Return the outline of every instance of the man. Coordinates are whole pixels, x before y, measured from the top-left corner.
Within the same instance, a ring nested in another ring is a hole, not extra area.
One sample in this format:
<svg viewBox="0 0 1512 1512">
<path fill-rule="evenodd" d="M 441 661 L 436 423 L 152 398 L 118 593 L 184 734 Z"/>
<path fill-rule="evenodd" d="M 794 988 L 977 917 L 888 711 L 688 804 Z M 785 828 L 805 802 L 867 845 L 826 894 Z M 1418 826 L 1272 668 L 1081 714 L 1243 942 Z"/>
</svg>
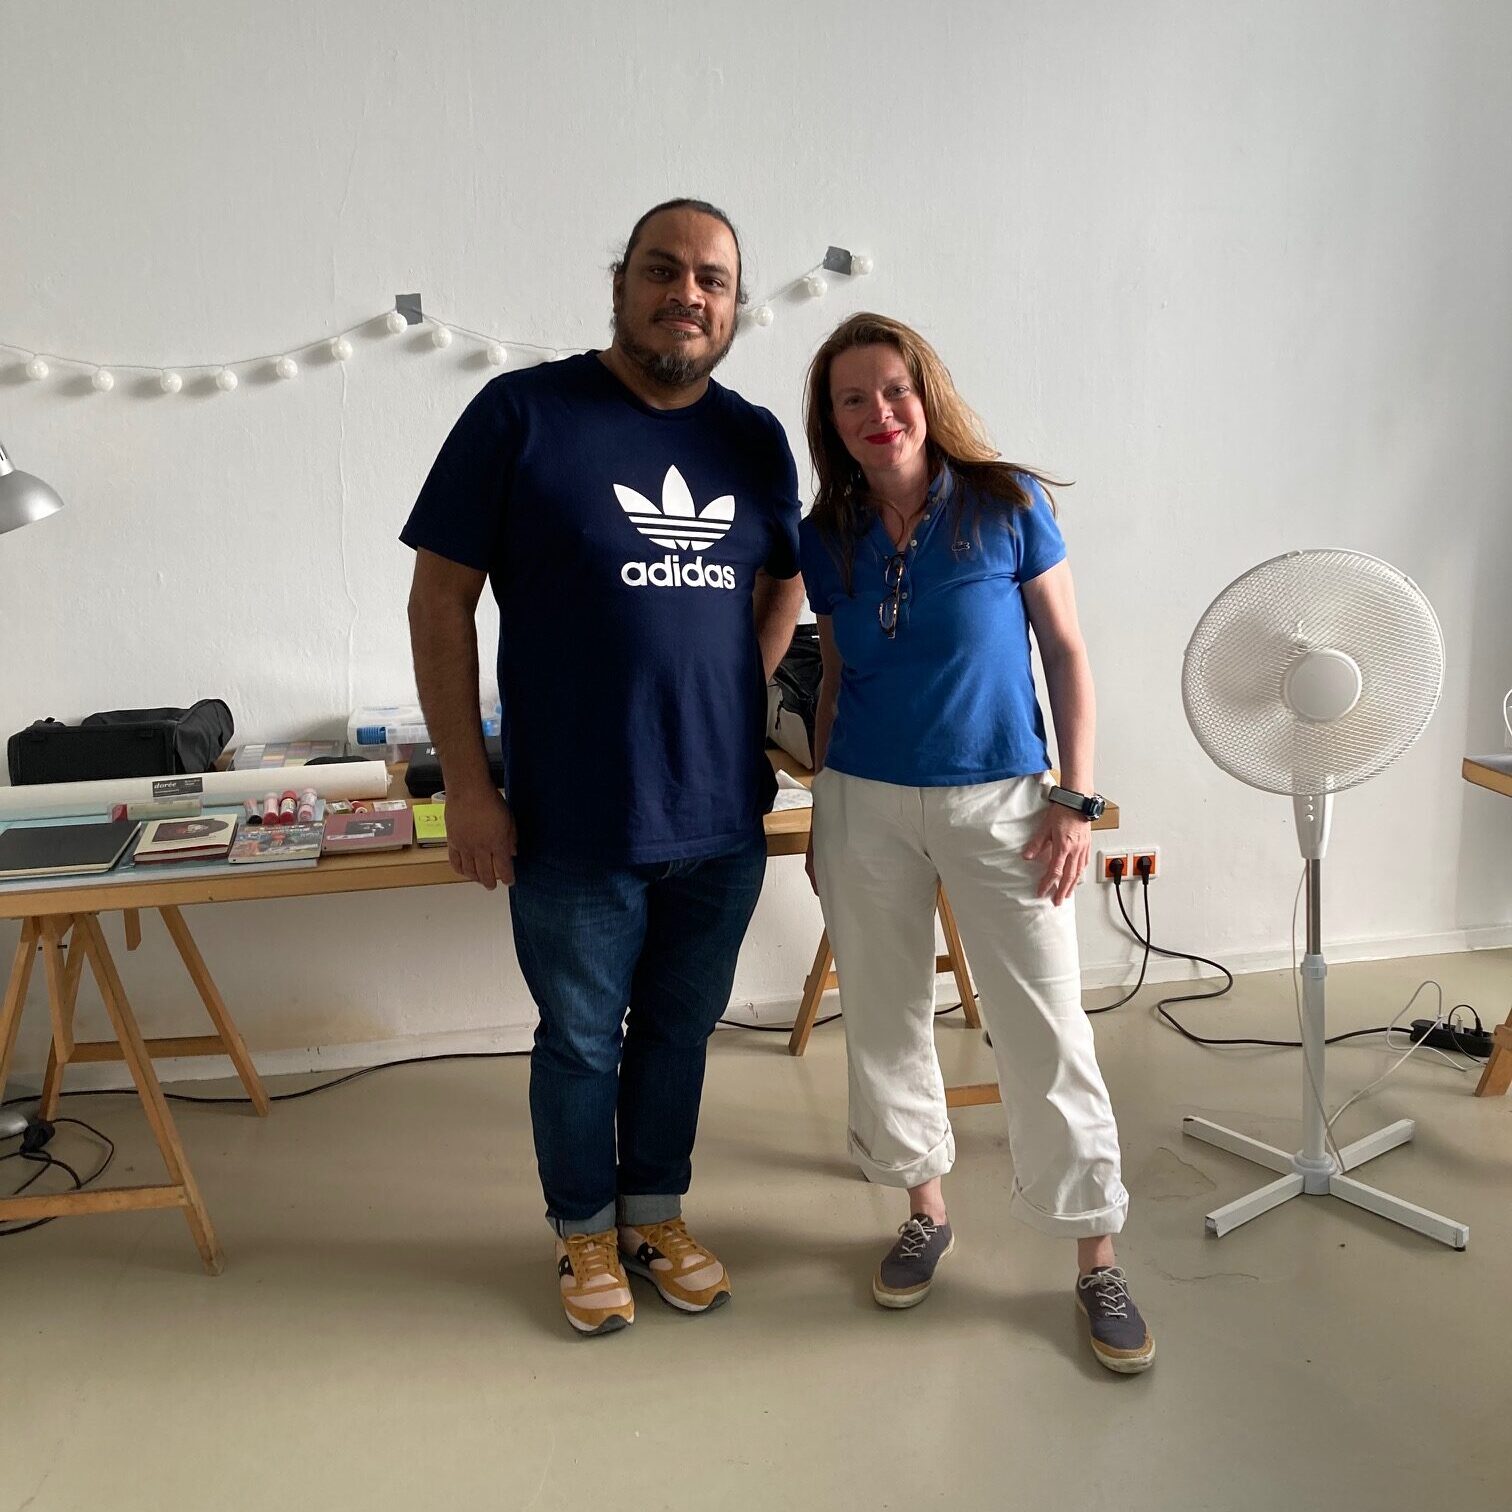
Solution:
<svg viewBox="0 0 1512 1512">
<path fill-rule="evenodd" d="M 448 847 L 454 869 L 487 887 L 508 886 L 517 957 L 540 1014 L 532 1060 L 530 1112 L 568 1322 L 584 1335 L 617 1331 L 634 1320 L 625 1266 L 648 1278 L 671 1306 L 696 1314 L 729 1299 L 726 1268 L 682 1223 L 710 1033 L 727 1004 L 739 948 L 760 891 L 766 858 L 761 819 L 776 786 L 764 754 L 765 684 L 790 641 L 799 603 L 796 469 L 779 422 L 709 378 L 730 348 L 743 295 L 739 241 L 726 215 L 703 201 L 674 200 L 648 211 L 635 226 L 613 277 L 613 342 L 609 348 L 496 378 L 466 409 L 438 456 L 401 538 L 417 552 L 409 615 L 418 689 L 446 782 Z M 492 783 L 479 727 L 475 608 L 486 579 L 499 604 L 505 795 Z"/>
</svg>

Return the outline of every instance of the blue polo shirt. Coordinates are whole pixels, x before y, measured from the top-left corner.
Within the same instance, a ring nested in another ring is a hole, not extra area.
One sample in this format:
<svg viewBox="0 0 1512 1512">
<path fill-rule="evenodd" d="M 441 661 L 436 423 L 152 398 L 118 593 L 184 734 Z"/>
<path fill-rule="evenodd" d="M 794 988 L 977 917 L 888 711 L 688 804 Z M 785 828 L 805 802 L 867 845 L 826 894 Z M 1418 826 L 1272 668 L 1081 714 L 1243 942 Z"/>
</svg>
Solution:
<svg viewBox="0 0 1512 1512">
<path fill-rule="evenodd" d="M 839 565 L 810 518 L 800 527 L 800 559 L 809 601 L 815 615 L 828 616 L 843 664 L 840 694 L 825 764 L 851 775 L 910 787 L 975 785 L 1043 772 L 1049 767 L 1044 720 L 1036 697 L 1030 659 L 1030 629 L 1021 587 L 1064 559 L 1067 551 L 1046 494 L 1034 479 L 1021 475 L 1033 507 L 1022 511 L 989 504 L 978 512 L 976 530 L 968 507 L 957 529 L 952 494 L 958 483 L 947 467 L 931 486 L 926 514 L 907 543 L 896 635 L 888 640 L 879 622 L 879 606 L 892 596 L 884 578 L 896 548 L 879 518 L 856 543 L 852 593 L 846 594 Z"/>
<path fill-rule="evenodd" d="M 402 541 L 487 573 L 499 608 L 498 670 L 506 783 L 522 854 L 609 866 L 691 859 L 729 851 L 757 836 L 776 785 L 765 751 L 766 691 L 752 609 L 757 571 L 784 579 L 795 575 L 799 510 L 794 460 L 776 417 L 714 382 L 691 407 L 661 411 L 643 404 L 592 353 L 499 376 L 471 402 L 442 447 L 402 533 Z"/>
</svg>

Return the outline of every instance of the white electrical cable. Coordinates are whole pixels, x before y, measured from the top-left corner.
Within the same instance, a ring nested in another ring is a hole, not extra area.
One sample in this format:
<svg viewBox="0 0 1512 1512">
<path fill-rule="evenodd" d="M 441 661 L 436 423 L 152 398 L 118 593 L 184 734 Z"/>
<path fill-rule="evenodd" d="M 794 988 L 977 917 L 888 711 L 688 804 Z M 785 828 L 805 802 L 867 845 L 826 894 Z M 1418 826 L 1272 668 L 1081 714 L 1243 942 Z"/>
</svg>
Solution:
<svg viewBox="0 0 1512 1512">
<path fill-rule="evenodd" d="M 1343 1170 L 1342 1155 L 1333 1134 L 1333 1126 L 1353 1104 L 1375 1090 L 1411 1056 L 1425 1048 L 1462 1075 L 1472 1068 L 1455 1061 L 1436 1047 L 1427 1044 L 1426 1036 L 1413 1042 L 1381 1076 L 1355 1092 L 1330 1116 L 1306 1051 L 1303 1029 L 1301 997 L 1298 984 L 1297 937 L 1297 915 L 1307 872 L 1305 863 L 1294 900 L 1291 928 L 1291 977 L 1299 1035 L 1304 1041 L 1303 1052 L 1307 1083 L 1315 1104 L 1323 1118 L 1328 1148 Z M 1433 979 L 1424 979 L 1386 1027 L 1386 1044 L 1391 1051 L 1399 1048 L 1391 1040 L 1400 1020 L 1413 1006 L 1426 987 L 1433 987 L 1438 995 L 1438 1010 L 1433 1020 L 1433 1027 L 1440 1027 L 1454 1018 L 1444 1013 L 1442 985 Z"/>
<path fill-rule="evenodd" d="M 1379 1077 L 1350 1096 L 1327 1121 L 1329 1128 L 1357 1101 L 1364 1097 L 1381 1084 L 1426 1043 L 1426 1036 L 1421 1040 L 1416 1041 Z M 1438 1012 L 1434 1020 L 1434 1027 L 1439 1027 L 1445 1023 L 1442 986 L 1436 980 L 1428 979 L 1421 983 L 1404 1006 L 1392 1019 L 1390 1028 L 1394 1028 L 1404 1013 L 1408 1012 L 1424 988 L 1431 986 L 1437 989 L 1439 1000 Z"/>
<path fill-rule="evenodd" d="M 1503 718 L 1508 741 L 1512 744 L 1512 688 L 1509 688 L 1504 697 L 1502 708 Z"/>
</svg>

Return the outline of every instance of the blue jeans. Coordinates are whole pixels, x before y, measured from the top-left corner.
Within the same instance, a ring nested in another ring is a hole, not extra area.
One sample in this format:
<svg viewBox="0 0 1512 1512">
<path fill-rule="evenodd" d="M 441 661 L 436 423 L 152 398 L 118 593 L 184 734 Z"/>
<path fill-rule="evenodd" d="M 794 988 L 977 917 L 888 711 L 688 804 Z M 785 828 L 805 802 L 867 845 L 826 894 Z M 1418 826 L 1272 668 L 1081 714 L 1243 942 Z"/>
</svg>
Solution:
<svg viewBox="0 0 1512 1512">
<path fill-rule="evenodd" d="M 729 1000 L 739 949 L 760 893 L 766 864 L 765 838 L 759 833 L 732 852 L 708 858 L 607 869 L 518 856 L 510 903 L 517 957 L 540 1014 L 531 1063 L 530 1101 L 538 1165 L 550 1224 L 559 1234 L 600 1232 L 620 1222 L 647 1224 L 676 1218 L 689 1185 L 708 1041 Z"/>
</svg>

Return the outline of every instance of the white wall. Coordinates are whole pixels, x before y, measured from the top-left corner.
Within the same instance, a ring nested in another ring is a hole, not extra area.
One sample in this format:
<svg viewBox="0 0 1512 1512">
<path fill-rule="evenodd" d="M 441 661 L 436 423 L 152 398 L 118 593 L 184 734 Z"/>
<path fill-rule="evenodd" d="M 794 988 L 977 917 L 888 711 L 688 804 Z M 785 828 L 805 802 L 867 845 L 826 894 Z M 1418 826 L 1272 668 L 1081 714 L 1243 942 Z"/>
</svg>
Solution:
<svg viewBox="0 0 1512 1512">
<path fill-rule="evenodd" d="M 640 209 L 675 192 L 711 197 L 737 218 L 757 292 L 802 273 L 831 241 L 874 253 L 877 272 L 742 338 L 721 377 L 780 414 L 797 444 L 801 371 L 818 340 L 843 313 L 870 305 L 923 327 L 1007 454 L 1077 481 L 1062 502 L 1101 699 L 1100 784 L 1124 805 L 1126 839 L 1164 847 L 1156 920 L 1165 938 L 1252 961 L 1283 949 L 1297 864 L 1287 803 L 1244 789 L 1209 765 L 1186 730 L 1178 697 L 1181 648 L 1216 589 L 1257 560 L 1291 547 L 1344 543 L 1386 556 L 1422 582 L 1441 615 L 1451 658 L 1443 705 L 1424 739 L 1394 770 L 1339 803 L 1327 920 L 1330 937 L 1379 953 L 1509 938 L 1508 805 L 1458 782 L 1461 753 L 1501 745 L 1496 705 L 1512 674 L 1512 294 L 1510 10 L 1496 0 L 1234 4 L 580 4 L 164 3 L 119 6 L 11 0 L 0 14 L 7 191 L 0 198 L 0 341 L 117 363 L 188 364 L 283 350 L 382 310 L 395 292 L 419 289 L 438 316 L 528 341 L 581 347 L 605 340 L 608 262 Z M 411 692 L 403 607 L 411 558 L 394 537 L 447 426 L 488 375 L 471 345 L 361 337 L 349 373 L 314 359 L 294 385 L 252 375 L 229 397 L 197 377 L 174 399 L 137 374 L 101 396 L 73 369 L 31 385 L 16 353 L 0 352 L 0 438 L 70 502 L 61 517 L 0 542 L 0 734 L 38 717 L 224 695 L 245 739 L 335 732 L 351 705 Z M 513 961 L 502 898 L 460 889 L 194 911 L 193 923 L 252 1041 L 278 1066 L 410 1035 L 518 1044 L 533 1015 Z M 797 862 L 775 862 L 736 984 L 740 999 L 794 999 L 820 925 Z M 151 1032 L 194 1023 L 192 999 L 158 932 L 126 971 Z M 1130 954 L 1089 886 L 1080 921 L 1090 980 L 1112 980 Z M 32 1013 L 21 1064 L 38 1063 L 43 1014 Z"/>
</svg>

